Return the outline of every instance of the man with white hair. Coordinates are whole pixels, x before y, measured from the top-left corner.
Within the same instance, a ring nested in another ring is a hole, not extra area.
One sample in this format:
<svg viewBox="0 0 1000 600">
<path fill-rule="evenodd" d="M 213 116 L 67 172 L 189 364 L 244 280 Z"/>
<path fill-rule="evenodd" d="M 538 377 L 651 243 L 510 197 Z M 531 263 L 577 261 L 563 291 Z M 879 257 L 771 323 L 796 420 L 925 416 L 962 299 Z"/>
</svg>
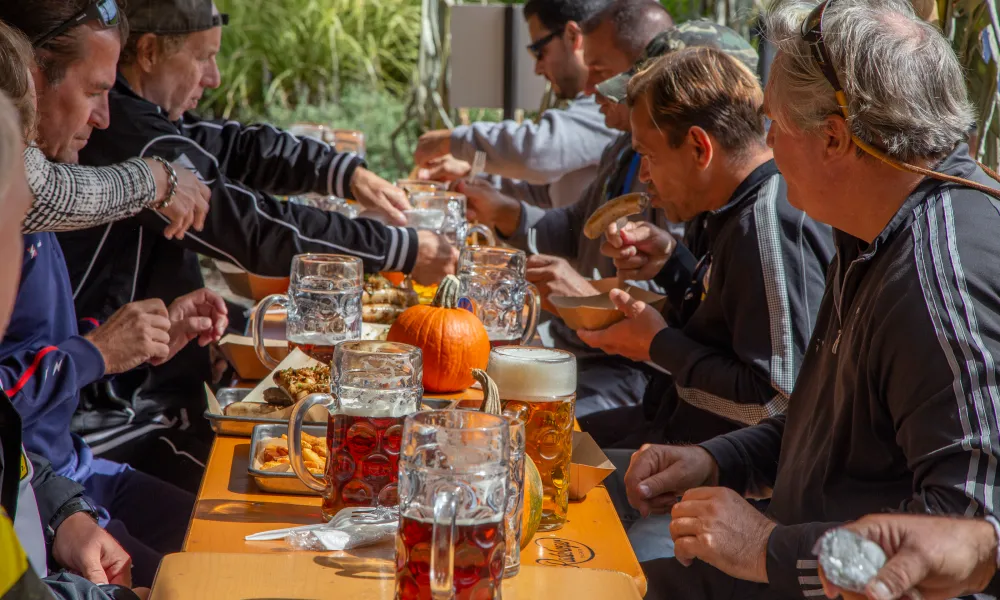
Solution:
<svg viewBox="0 0 1000 600">
<path fill-rule="evenodd" d="M 1000 501 L 996 478 L 1000 403 L 997 369 L 1000 349 L 1000 187 L 970 158 L 965 135 L 974 120 L 960 65 L 947 40 L 934 27 L 917 18 L 908 0 L 828 0 L 819 5 L 786 0 L 775 3 L 766 16 L 766 28 L 778 50 L 764 104 L 773 121 L 768 140 L 788 186 L 788 200 L 813 218 L 834 226 L 837 257 L 830 269 L 815 328 L 786 415 L 694 446 L 648 446 L 635 455 L 626 478 L 630 502 L 645 514 L 671 508 L 676 558 L 644 563 L 652 598 L 752 600 L 822 596 L 813 547 L 823 532 L 864 515 L 885 510 L 975 516 L 994 513 Z M 766 513 L 757 512 L 746 497 L 771 497 Z M 878 600 L 896 597 L 878 585 L 869 595 Z"/>
</svg>

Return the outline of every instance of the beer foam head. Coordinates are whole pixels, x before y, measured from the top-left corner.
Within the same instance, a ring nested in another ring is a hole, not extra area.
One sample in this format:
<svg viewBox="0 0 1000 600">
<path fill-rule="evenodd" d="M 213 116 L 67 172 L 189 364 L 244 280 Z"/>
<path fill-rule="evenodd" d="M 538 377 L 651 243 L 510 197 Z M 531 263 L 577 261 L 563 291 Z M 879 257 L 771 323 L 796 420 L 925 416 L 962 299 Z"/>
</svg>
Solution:
<svg viewBox="0 0 1000 600">
<path fill-rule="evenodd" d="M 567 396 L 575 393 L 577 384 L 577 370 L 575 356 L 568 352 L 553 349 L 519 346 L 510 346 L 492 349 L 489 360 L 488 373 L 498 386 L 501 398 L 508 399 L 516 397 L 548 397 Z"/>
</svg>

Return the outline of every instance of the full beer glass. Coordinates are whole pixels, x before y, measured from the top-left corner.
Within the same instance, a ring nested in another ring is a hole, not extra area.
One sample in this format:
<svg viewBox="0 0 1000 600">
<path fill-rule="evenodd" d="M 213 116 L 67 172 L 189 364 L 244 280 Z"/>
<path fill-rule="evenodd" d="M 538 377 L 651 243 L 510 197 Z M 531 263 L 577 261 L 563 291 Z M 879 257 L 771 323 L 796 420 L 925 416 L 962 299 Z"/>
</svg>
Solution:
<svg viewBox="0 0 1000 600">
<path fill-rule="evenodd" d="M 499 600 L 505 564 L 505 512 L 508 490 L 509 434 L 508 420 L 501 416 L 466 410 L 437 410 L 416 413 L 405 420 L 399 466 L 399 506 L 400 520 L 396 541 L 396 600 Z"/>
<path fill-rule="evenodd" d="M 329 364 L 332 358 L 335 345 L 343 341 L 360 339 L 362 323 L 363 262 L 359 258 L 342 255 L 324 254 L 305 254 L 295 256 L 292 262 L 288 294 L 276 294 L 264 298 L 254 310 L 252 320 L 253 339 L 256 352 L 262 363 L 273 370 L 279 363 L 268 353 L 264 343 L 263 331 L 265 314 L 273 305 L 287 307 L 286 336 L 290 349 L 297 348 L 318 361 Z"/>
<path fill-rule="evenodd" d="M 331 367 L 332 394 L 313 394 L 295 405 L 289 420 L 288 438 L 290 463 L 297 476 L 310 488 L 323 494 L 322 511 L 329 520 L 345 507 L 395 506 L 398 501 L 398 464 L 405 417 L 419 410 L 422 393 L 422 354 L 418 348 L 401 343 L 370 341 L 350 341 L 336 346 Z M 300 433 L 304 417 L 315 404 L 324 404 L 330 411 L 327 432 L 327 470 L 323 479 L 316 478 L 305 466 Z"/>
<path fill-rule="evenodd" d="M 540 531 L 558 530 L 565 524 L 567 516 L 577 375 L 575 355 L 559 350 L 521 346 L 494 347 L 490 355 L 487 371 L 498 387 L 504 415 L 518 419 L 525 425 L 526 451 L 537 467 L 543 483 L 543 501 Z"/>
</svg>

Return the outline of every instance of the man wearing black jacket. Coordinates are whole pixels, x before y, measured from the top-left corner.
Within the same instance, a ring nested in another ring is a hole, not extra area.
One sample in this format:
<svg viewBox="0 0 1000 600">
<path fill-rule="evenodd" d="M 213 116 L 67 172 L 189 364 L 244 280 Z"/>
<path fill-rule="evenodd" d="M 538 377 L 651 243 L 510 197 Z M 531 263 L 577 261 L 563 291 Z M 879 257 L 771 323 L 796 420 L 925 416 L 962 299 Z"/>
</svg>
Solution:
<svg viewBox="0 0 1000 600">
<path fill-rule="evenodd" d="M 809 15 L 798 2 L 780 2 L 769 10 L 766 29 L 779 50 L 766 94 L 766 110 L 774 120 L 768 139 L 788 184 L 790 201 L 818 220 L 834 226 L 837 254 L 787 415 L 693 446 L 649 446 L 635 457 L 625 478 L 630 501 L 645 514 L 671 508 L 676 558 L 643 564 L 650 583 L 649 598 L 739 600 L 815 597 L 823 594 L 813 547 L 824 532 L 870 513 L 888 511 L 976 516 L 995 515 L 1000 498 L 996 482 L 1000 401 L 996 367 L 1000 358 L 1000 238 L 1000 187 L 970 158 L 965 136 L 974 118 L 961 67 L 947 38 L 917 17 L 907 0 L 840 0 L 822 3 Z M 760 514 L 744 497 L 771 497 L 766 513 Z"/>
<path fill-rule="evenodd" d="M 79 318 L 102 320 L 133 300 L 158 298 L 167 302 L 203 286 L 196 252 L 227 261 L 263 276 L 287 276 L 293 255 L 307 252 L 351 254 L 362 258 L 367 271 L 405 271 L 419 280 L 436 280 L 453 269 L 458 252 L 436 233 L 388 226 L 371 220 L 350 220 L 340 215 L 280 201 L 268 194 L 322 193 L 383 199 L 393 188 L 380 185 L 355 154 L 339 153 L 319 141 L 300 139 L 266 125 L 247 127 L 228 122 L 207 122 L 183 116 L 203 88 L 219 84 L 214 61 L 224 20 L 207 0 L 152 0 L 129 3 L 138 37 L 132 61 L 114 79 L 122 43 L 115 25 L 96 15 L 66 30 L 59 27 L 94 5 L 110 15 L 114 0 L 40 0 L 29 3 L 2 3 L 0 17 L 32 39 L 40 67 L 35 75 L 42 121 L 64 123 L 64 127 L 39 126 L 42 146 L 52 157 L 101 165 L 120 162 L 115 156 L 159 156 L 191 166 L 212 190 L 210 211 L 203 231 L 190 233 L 182 240 L 165 240 L 161 234 L 168 223 L 152 210 L 107 226 L 61 236 Z M 211 435 L 200 416 L 204 408 L 203 383 L 212 379 L 208 349 L 189 347 L 167 366 L 140 370 L 100 385 L 83 399 L 85 407 L 95 409 L 76 428 L 83 433 L 117 427 L 163 428 L 173 423 L 184 429 L 192 421 L 203 435 Z M 71 127 L 77 105 L 89 106 L 85 129 Z M 157 103 L 137 94 L 126 75 L 134 76 L 136 86 Z M 182 82 L 190 90 L 179 96 L 173 92 Z"/>
</svg>

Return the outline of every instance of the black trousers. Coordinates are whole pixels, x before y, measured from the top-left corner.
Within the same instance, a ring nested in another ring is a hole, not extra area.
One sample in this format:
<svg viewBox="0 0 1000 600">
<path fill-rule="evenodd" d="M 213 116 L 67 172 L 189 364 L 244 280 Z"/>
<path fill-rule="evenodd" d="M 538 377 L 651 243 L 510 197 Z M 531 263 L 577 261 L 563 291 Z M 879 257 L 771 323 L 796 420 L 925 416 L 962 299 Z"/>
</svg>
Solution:
<svg viewBox="0 0 1000 600">
<path fill-rule="evenodd" d="M 649 586 L 644 600 L 785 600 L 785 598 L 770 592 L 766 585 L 739 580 L 731 577 L 704 562 L 696 561 L 689 567 L 685 567 L 674 558 L 649 561 L 641 564 Z"/>
</svg>

